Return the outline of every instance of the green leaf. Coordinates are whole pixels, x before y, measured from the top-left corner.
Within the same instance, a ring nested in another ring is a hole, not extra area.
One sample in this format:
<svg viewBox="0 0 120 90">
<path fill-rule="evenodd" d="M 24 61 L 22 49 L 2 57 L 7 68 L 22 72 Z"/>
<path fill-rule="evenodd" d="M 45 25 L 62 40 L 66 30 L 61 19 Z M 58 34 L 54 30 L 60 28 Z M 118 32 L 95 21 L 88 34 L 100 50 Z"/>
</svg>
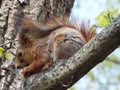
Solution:
<svg viewBox="0 0 120 90">
<path fill-rule="evenodd" d="M 111 12 L 111 16 L 113 19 L 117 17 L 119 13 L 119 9 L 117 8 L 112 11 Z"/>
<path fill-rule="evenodd" d="M 103 14 L 104 13 L 100 13 L 96 18 L 96 20 L 100 20 L 102 18 Z"/>
<path fill-rule="evenodd" d="M 101 26 L 107 26 L 110 22 L 109 18 L 103 17 L 100 21 L 99 19 L 98 26 L 99 26 L 103 27 Z"/>
<path fill-rule="evenodd" d="M 98 26 L 102 27 L 103 26 L 107 26 L 110 22 L 110 21 L 118 16 L 119 10 L 117 7 L 116 9 L 112 10 L 107 10 L 103 12 L 102 12 L 96 17 L 97 23 Z"/>
<path fill-rule="evenodd" d="M 0 50 L 4 51 L 5 50 L 1 47 L 0 46 Z"/>
<path fill-rule="evenodd" d="M 0 49 L 0 59 L 4 54 L 4 50 L 1 46 Z"/>
<path fill-rule="evenodd" d="M 12 57 L 12 54 L 8 52 L 7 53 L 6 51 L 5 56 L 9 61 Z"/>
<path fill-rule="evenodd" d="M 98 26 L 102 27 L 103 26 L 107 26 L 110 22 L 108 15 L 109 11 L 104 12 L 100 13 L 101 14 L 97 16 L 96 19 L 98 22 Z"/>
</svg>

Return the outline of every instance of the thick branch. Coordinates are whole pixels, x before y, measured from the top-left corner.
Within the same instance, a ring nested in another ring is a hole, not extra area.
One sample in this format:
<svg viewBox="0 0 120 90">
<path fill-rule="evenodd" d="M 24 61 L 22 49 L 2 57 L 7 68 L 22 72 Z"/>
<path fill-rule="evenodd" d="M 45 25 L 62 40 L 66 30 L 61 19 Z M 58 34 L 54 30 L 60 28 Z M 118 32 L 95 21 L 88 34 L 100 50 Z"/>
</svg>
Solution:
<svg viewBox="0 0 120 90">
<path fill-rule="evenodd" d="M 103 61 L 106 56 L 108 55 L 120 45 L 120 17 L 119 17 L 107 27 L 100 33 L 95 36 L 92 40 L 85 45 L 84 45 L 82 49 L 77 52 L 74 56 L 67 60 L 60 60 L 60 62 L 57 62 L 53 65 L 46 71 L 42 71 L 42 72 L 27 79 L 24 83 L 23 88 L 22 90 L 65 90 L 70 87 L 87 73 L 94 67 L 98 64 Z M 69 86 L 68 87 L 64 87 L 65 83 L 65 81 L 71 82 Z"/>
</svg>

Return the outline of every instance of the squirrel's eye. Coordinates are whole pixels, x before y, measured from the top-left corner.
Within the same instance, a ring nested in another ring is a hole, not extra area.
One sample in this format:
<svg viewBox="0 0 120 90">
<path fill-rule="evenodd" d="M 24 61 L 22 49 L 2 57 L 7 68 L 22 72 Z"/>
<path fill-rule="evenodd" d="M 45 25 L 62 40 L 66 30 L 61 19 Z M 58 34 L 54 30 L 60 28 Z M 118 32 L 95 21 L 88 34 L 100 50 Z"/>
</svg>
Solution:
<svg viewBox="0 0 120 90">
<path fill-rule="evenodd" d="M 20 52 L 18 52 L 18 56 L 20 57 L 24 55 L 23 54 L 20 50 Z"/>
</svg>

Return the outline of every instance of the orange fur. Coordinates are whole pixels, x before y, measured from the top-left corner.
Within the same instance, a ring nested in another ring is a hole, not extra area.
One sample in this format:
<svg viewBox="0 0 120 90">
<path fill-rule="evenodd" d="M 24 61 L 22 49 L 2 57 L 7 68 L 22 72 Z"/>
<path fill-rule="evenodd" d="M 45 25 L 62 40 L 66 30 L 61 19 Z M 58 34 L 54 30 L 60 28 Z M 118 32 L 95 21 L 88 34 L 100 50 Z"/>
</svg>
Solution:
<svg viewBox="0 0 120 90">
<path fill-rule="evenodd" d="M 88 31 L 90 30 L 89 25 L 86 25 L 81 22 L 70 22 L 68 17 L 60 18 L 52 18 L 52 19 L 42 23 L 42 22 L 39 23 L 28 18 L 24 17 L 20 17 L 20 15 L 16 15 L 15 20 L 15 28 L 16 26 L 18 30 L 19 28 L 19 46 L 17 50 L 14 62 L 15 66 L 19 68 L 23 68 L 23 74 L 25 78 L 35 73 L 37 73 L 44 69 L 48 68 L 53 62 L 59 59 L 66 59 L 70 57 L 74 54 L 87 42 L 93 37 L 95 33 L 94 31 L 92 32 Z M 21 23 L 18 22 L 21 21 Z"/>
</svg>

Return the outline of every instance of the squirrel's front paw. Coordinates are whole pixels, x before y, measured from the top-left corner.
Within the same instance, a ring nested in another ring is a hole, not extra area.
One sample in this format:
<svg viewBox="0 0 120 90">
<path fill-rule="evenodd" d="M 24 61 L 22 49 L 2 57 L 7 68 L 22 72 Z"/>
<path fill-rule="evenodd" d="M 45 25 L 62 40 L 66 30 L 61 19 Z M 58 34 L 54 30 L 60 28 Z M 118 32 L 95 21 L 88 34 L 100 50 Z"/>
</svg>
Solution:
<svg viewBox="0 0 120 90">
<path fill-rule="evenodd" d="M 30 77 L 28 76 L 32 75 L 32 73 L 29 69 L 28 67 L 24 67 L 22 73 L 25 78 Z"/>
</svg>

